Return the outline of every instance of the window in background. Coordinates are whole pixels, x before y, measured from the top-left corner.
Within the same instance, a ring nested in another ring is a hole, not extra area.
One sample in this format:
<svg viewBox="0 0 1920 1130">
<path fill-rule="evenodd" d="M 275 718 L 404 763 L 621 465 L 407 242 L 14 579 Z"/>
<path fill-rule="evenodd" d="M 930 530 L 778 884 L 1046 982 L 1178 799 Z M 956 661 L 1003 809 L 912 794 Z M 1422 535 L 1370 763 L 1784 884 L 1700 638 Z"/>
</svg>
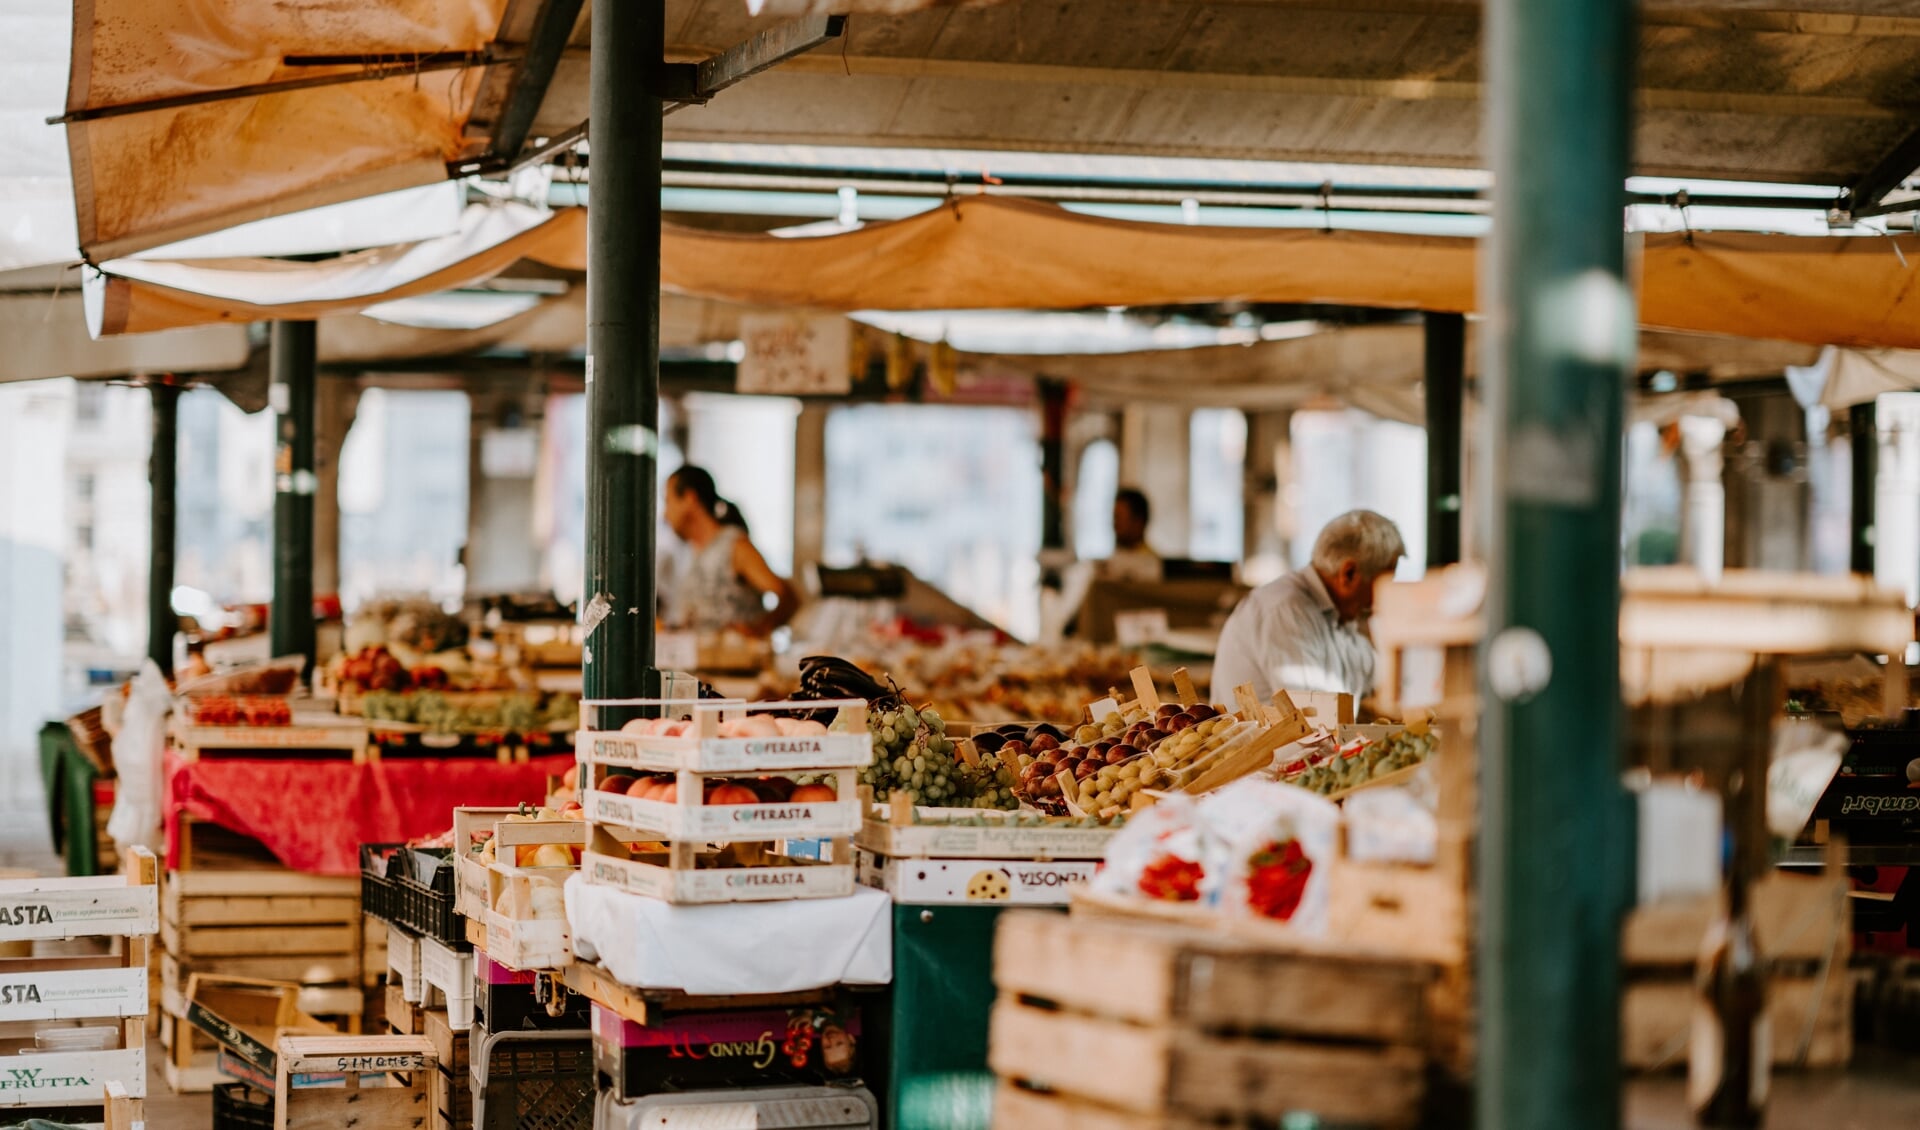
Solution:
<svg viewBox="0 0 1920 1130">
<path fill-rule="evenodd" d="M 458 561 L 467 536 L 470 407 L 465 393 L 446 391 L 403 391 L 371 389 L 363 393 L 341 455 L 341 598 L 349 610 L 375 596 L 424 594 L 443 601 L 458 599 L 464 591 L 464 572 Z"/>
<path fill-rule="evenodd" d="M 1291 426 L 1292 467 L 1283 489 L 1296 517 L 1298 534 L 1291 544 L 1294 568 L 1306 565 L 1321 527 L 1337 515 L 1356 508 L 1373 509 L 1397 523 L 1407 550 L 1397 575 L 1402 579 L 1417 578 L 1424 572 L 1426 520 L 1425 483 L 1426 436 L 1421 427 L 1379 418 L 1358 410 L 1305 410 L 1294 413 Z"/>
<path fill-rule="evenodd" d="M 1018 637 L 1033 638 L 1039 623 L 1038 576 L 1042 484 L 1034 414 L 1015 408 L 890 405 L 847 406 L 833 411 L 827 425 L 827 524 L 825 556 L 829 565 L 850 565 L 861 559 L 898 562 Z"/>
<path fill-rule="evenodd" d="M 1244 519 L 1243 500 L 1247 437 L 1246 414 L 1235 408 L 1203 408 L 1194 410 L 1190 417 L 1189 480 L 1189 503 L 1190 521 L 1189 556 L 1196 560 L 1239 561 L 1244 551 Z"/>
<path fill-rule="evenodd" d="M 688 418 L 688 447 L 684 461 L 705 468 L 713 475 L 718 493 L 739 507 L 748 524 L 750 539 L 776 574 L 790 578 L 793 558 L 794 448 L 799 401 L 783 398 L 692 393 L 683 399 Z M 679 542 L 668 531 L 662 544 L 679 548 Z M 672 472 L 662 461 L 661 482 Z"/>
<path fill-rule="evenodd" d="M 150 396 L 144 389 L 82 380 L 73 384 L 74 421 L 64 444 L 64 477 L 58 490 L 62 498 L 71 500 L 66 520 L 64 611 L 78 638 L 92 649 L 92 662 L 107 667 L 145 652 L 150 501 L 148 462 L 151 435 Z"/>
<path fill-rule="evenodd" d="M 539 535 L 545 539 L 543 580 L 563 604 L 577 601 L 584 586 L 584 552 L 586 509 L 586 402 L 583 394 L 566 394 L 550 397 L 546 407 L 542 447 L 545 505 L 550 508 Z M 660 405 L 660 448 L 657 465 L 658 482 L 663 483 L 666 477 L 685 460 L 675 440 L 676 403 L 664 399 Z M 657 546 L 667 550 L 674 541 L 663 521 L 657 528 Z"/>
<path fill-rule="evenodd" d="M 1075 481 L 1073 505 L 1073 534 L 1077 558 L 1087 561 L 1103 560 L 1111 556 L 1114 549 L 1112 522 L 1114 499 L 1119 486 L 1119 456 L 1117 446 L 1110 440 L 1103 438 L 1092 441 L 1082 451 Z"/>
<path fill-rule="evenodd" d="M 181 395 L 178 411 L 176 587 L 199 590 L 216 606 L 268 602 L 271 597 L 274 418 L 270 411 L 245 414 L 222 394 L 212 389 L 193 389 Z"/>
</svg>

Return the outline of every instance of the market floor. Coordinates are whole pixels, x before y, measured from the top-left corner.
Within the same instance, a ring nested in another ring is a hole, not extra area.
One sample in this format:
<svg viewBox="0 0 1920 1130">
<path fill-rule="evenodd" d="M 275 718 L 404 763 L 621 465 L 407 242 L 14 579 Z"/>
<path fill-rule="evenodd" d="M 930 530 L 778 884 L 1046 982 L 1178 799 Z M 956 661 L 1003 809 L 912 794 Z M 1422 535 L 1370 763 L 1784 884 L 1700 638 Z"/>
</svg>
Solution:
<svg viewBox="0 0 1920 1130">
<path fill-rule="evenodd" d="M 1768 1123 L 1769 1130 L 1887 1130 L 1920 1126 L 1920 1060 L 1863 1050 L 1849 1072 L 1819 1072 L 1776 1075 Z M 1625 1130 L 1696 1130 L 1685 1106 L 1685 1075 L 1676 1073 L 1633 1078 L 1627 1085 Z M 204 1130 L 211 1125 L 211 1101 L 208 1095 L 174 1095 L 167 1087 L 157 1065 L 163 1052 L 156 1040 L 149 1043 L 150 1071 L 145 1121 L 154 1130 Z"/>
<path fill-rule="evenodd" d="M 1881 1130 L 1920 1126 L 1920 1058 L 1861 1047 L 1847 1071 L 1775 1073 L 1767 1125 L 1772 1130 Z M 1627 1130 L 1695 1130 L 1686 1108 L 1684 1072 L 1633 1078 L 1626 1091 L 1625 1124 Z"/>
<path fill-rule="evenodd" d="M 1862 1048 L 1850 1071 L 1776 1074 L 1768 1124 L 1771 1130 L 1881 1130 L 1920 1126 L 1920 1060 Z M 51 850 L 43 808 L 36 797 L 9 797 L 0 809 L 0 868 L 15 867 L 46 874 L 58 874 L 62 866 Z M 1625 1130 L 1693 1130 L 1685 1105 L 1685 1078 L 1680 1074 L 1635 1077 L 1626 1087 Z M 164 1052 L 156 1039 L 149 1042 L 149 1075 L 145 1122 L 155 1130 L 204 1130 L 212 1124 L 210 1095 L 174 1095 L 166 1085 L 159 1066 Z"/>
</svg>

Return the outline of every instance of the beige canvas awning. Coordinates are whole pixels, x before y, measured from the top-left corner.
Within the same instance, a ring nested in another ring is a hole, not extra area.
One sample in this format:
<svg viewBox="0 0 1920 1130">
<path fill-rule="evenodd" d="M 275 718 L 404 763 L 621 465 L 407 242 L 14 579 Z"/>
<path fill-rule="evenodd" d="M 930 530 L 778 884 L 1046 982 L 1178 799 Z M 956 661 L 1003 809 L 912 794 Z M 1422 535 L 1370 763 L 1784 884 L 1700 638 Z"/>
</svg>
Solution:
<svg viewBox="0 0 1920 1130">
<path fill-rule="evenodd" d="M 669 289 L 751 305 L 839 310 L 1061 309 L 1232 301 L 1333 304 L 1450 312 L 1473 312 L 1479 243 L 1472 239 L 1370 232 L 1233 228 L 1140 223 L 1085 216 L 1046 203 L 974 196 L 908 219 L 829 236 L 794 238 L 665 227 L 662 243 L 662 282 Z M 1815 238 L 1734 233 L 1679 233 L 1642 236 L 1640 323 L 1649 328 L 1825 345 L 1920 348 L 1920 298 L 1909 262 L 1920 262 L 1920 236 Z M 513 207 L 481 212 L 461 235 L 311 264 L 264 260 L 187 263 L 152 261 L 110 264 L 98 284 L 101 333 L 136 332 L 215 321 L 318 317 L 484 279 L 521 257 L 576 271 L 586 268 L 585 215 L 579 209 L 547 214 Z"/>
<path fill-rule="evenodd" d="M 357 311 L 376 304 L 475 284 L 522 260 L 574 259 L 584 244 L 585 214 L 578 211 L 550 213 L 522 205 L 470 206 L 459 232 L 442 238 L 365 251 L 315 263 L 275 259 L 180 260 L 133 259 L 112 261 L 84 278 L 89 329 L 97 335 L 146 332 L 189 325 L 281 319 L 311 319 Z"/>
<path fill-rule="evenodd" d="M 75 4 L 67 114 L 81 117 L 67 125 L 79 241 L 96 261 L 263 217 L 445 179 L 448 165 L 465 151 L 464 130 L 488 46 L 494 39 L 508 0 L 390 0 L 331 4 L 199 3 L 186 0 L 88 0 Z M 179 104 L 184 99 L 269 86 L 279 90 Z M 287 84 L 343 77 L 357 81 L 292 87 Z"/>
</svg>

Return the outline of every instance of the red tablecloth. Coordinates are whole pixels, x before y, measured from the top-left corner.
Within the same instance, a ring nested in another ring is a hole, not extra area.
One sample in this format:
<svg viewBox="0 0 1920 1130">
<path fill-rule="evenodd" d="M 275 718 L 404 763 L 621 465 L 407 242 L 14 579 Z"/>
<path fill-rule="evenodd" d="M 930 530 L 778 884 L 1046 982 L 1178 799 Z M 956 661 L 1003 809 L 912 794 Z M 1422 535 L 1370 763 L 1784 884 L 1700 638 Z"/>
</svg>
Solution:
<svg viewBox="0 0 1920 1130">
<path fill-rule="evenodd" d="M 344 760 L 313 761 L 220 759 L 190 762 L 176 754 L 168 754 L 166 822 L 169 867 L 177 863 L 178 821 L 181 812 L 259 840 L 288 867 L 305 872 L 335 875 L 357 874 L 359 844 L 401 842 L 442 832 L 451 827 L 451 810 L 457 806 L 499 806 L 543 801 L 547 776 L 563 774 L 574 758 L 566 755 L 537 758 L 523 764 L 503 764 L 478 758 L 410 759 L 357 764 Z"/>
</svg>

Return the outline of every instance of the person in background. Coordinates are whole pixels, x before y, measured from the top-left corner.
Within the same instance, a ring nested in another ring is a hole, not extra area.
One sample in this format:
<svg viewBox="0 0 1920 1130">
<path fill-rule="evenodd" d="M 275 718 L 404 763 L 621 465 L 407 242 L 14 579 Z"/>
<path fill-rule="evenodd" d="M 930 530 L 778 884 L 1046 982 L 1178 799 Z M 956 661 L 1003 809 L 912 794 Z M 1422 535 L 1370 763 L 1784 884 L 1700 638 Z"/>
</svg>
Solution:
<svg viewBox="0 0 1920 1130">
<path fill-rule="evenodd" d="M 660 596 L 661 618 L 669 628 L 698 631 L 718 631 L 729 628 L 762 637 L 788 622 L 798 608 L 798 597 L 790 582 L 774 573 L 749 539 L 744 518 L 733 504 L 718 496 L 712 475 L 702 468 L 686 464 L 668 476 L 663 513 L 668 526 L 691 550 L 685 565 L 664 584 Z M 762 599 L 767 593 L 776 596 L 776 606 L 768 612 Z"/>
<path fill-rule="evenodd" d="M 1156 582 L 1162 579 L 1162 560 L 1146 543 L 1146 533 L 1150 517 L 1149 503 L 1143 492 L 1134 488 L 1123 488 L 1116 493 L 1113 511 L 1114 553 L 1100 564 L 1096 574 L 1100 579 L 1121 581 Z"/>
<path fill-rule="evenodd" d="M 1309 566 L 1255 589 L 1234 610 L 1222 631 L 1213 668 L 1212 698 L 1231 703 L 1234 687 L 1250 684 L 1261 701 L 1269 700 L 1276 689 L 1351 693 L 1357 704 L 1372 691 L 1376 652 L 1364 631 L 1378 577 L 1392 573 L 1406 548 L 1395 524 L 1379 513 L 1357 509 L 1336 517 L 1318 534 Z"/>
</svg>

